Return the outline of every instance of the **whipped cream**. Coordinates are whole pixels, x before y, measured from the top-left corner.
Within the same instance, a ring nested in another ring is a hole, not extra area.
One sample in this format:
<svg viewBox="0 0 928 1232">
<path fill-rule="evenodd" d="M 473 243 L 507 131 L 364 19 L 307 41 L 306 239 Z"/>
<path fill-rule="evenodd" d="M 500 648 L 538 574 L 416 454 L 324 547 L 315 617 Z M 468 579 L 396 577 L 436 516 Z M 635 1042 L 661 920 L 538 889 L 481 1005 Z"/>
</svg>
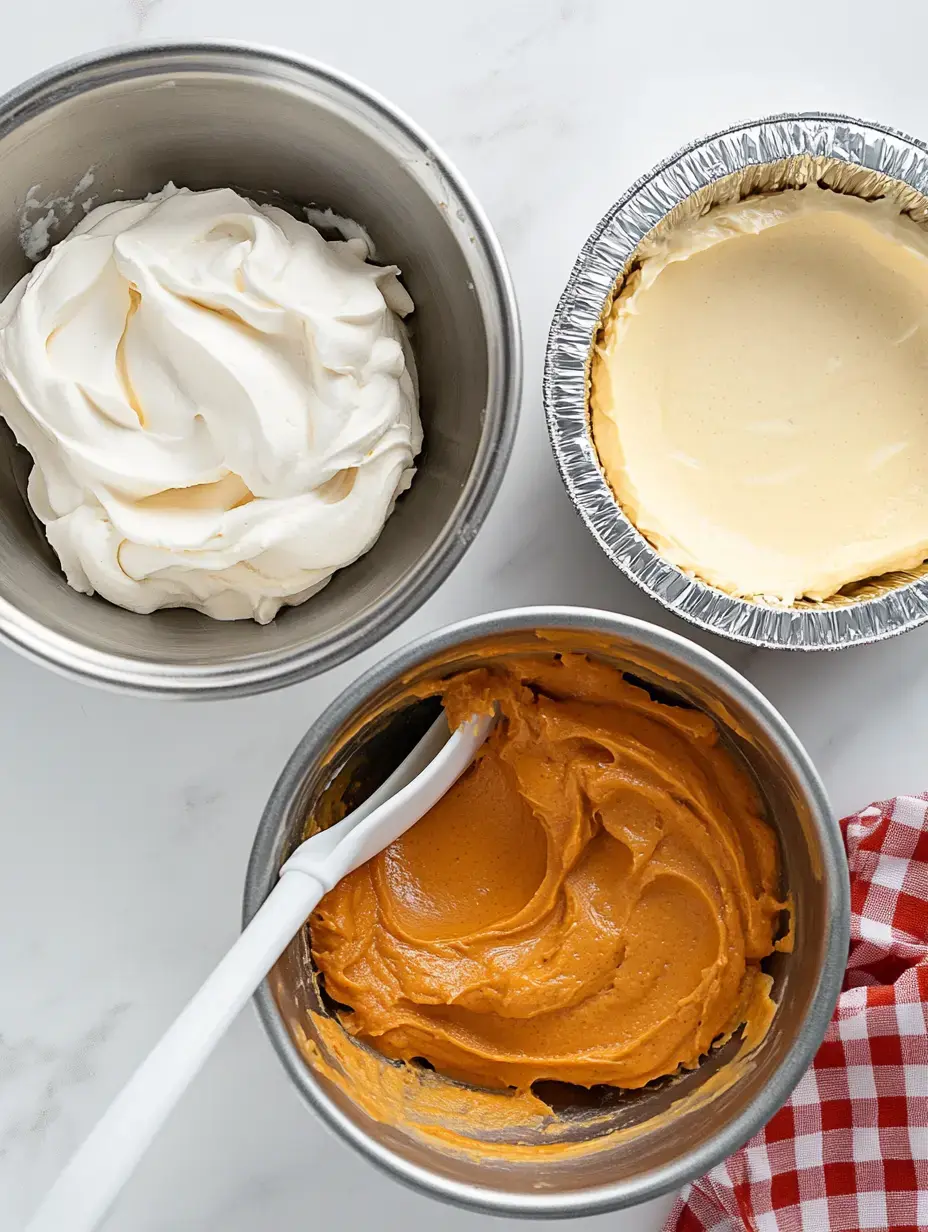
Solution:
<svg viewBox="0 0 928 1232">
<path fill-rule="evenodd" d="M 0 304 L 0 412 L 35 461 L 27 494 L 72 587 L 143 614 L 165 607 L 192 607 L 214 618 L 271 621 L 282 605 L 301 603 L 374 544 L 399 494 L 409 486 L 422 440 L 414 365 L 401 319 L 414 308 L 393 267 L 375 266 L 364 237 L 330 240 L 275 206 L 257 206 L 230 189 L 194 192 L 169 185 L 143 202 L 113 202 L 92 210 Z"/>
</svg>

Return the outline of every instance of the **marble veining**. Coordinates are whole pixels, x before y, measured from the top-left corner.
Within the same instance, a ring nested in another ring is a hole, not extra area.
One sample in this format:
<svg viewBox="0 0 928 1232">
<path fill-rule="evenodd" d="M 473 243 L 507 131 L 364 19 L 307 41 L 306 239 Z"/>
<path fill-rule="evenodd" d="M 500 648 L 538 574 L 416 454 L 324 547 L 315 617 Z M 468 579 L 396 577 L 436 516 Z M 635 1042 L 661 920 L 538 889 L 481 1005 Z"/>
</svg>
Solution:
<svg viewBox="0 0 928 1232">
<path fill-rule="evenodd" d="M 427 128 L 469 179 L 501 236 L 521 299 L 526 366 L 523 413 L 512 464 L 494 509 L 463 563 L 418 614 L 377 647 L 324 677 L 266 697 L 196 706 L 127 699 L 70 683 L 0 649 L 0 825 L 0 1228 L 17 1232 L 64 1161 L 236 933 L 246 860 L 258 818 L 276 776 L 307 725 L 357 673 L 412 636 L 471 613 L 532 602 L 578 603 L 628 612 L 694 637 L 747 674 L 788 717 L 819 766 L 838 812 L 848 812 L 878 797 L 928 788 L 928 628 L 876 647 L 810 657 L 749 650 L 683 626 L 625 580 L 593 544 L 562 490 L 551 458 L 540 405 L 541 360 L 550 317 L 574 258 L 594 223 L 632 181 L 687 140 L 745 118 L 796 108 L 842 110 L 928 137 L 922 58 L 928 11 L 915 0 L 884 6 L 874 38 L 872 7 L 863 0 L 783 0 L 774 10 L 723 0 L 708 9 L 670 0 L 657 10 L 610 0 L 479 0 L 454 5 L 415 0 L 389 6 L 358 0 L 351 8 L 278 0 L 94 0 L 93 4 L 46 0 L 40 8 L 8 4 L 0 48 L 0 90 L 76 54 L 134 39 L 233 38 L 280 45 L 332 64 L 385 93 Z M 109 1232 L 258 1232 L 317 1226 L 424 1232 L 438 1223 L 449 1232 L 544 1227 L 441 1209 L 382 1176 L 336 1140 L 303 1108 L 250 1011 L 242 1015 L 147 1157 L 107 1224 Z M 657 1232 L 667 1200 L 572 1227 L 613 1232 Z"/>
<path fill-rule="evenodd" d="M 72 1088 L 93 1080 L 96 1073 L 96 1057 L 118 1027 L 119 1021 L 131 1007 L 131 1002 L 122 1001 L 108 1007 L 97 1021 L 71 1042 L 61 1045 L 53 1045 L 36 1036 L 13 1039 L 0 1038 L 0 1089 L 4 1094 L 4 1111 L 8 1106 L 11 1114 L 0 1132 L 0 1160 L 20 1150 L 26 1152 L 39 1149 L 50 1128 L 59 1118 Z"/>
</svg>

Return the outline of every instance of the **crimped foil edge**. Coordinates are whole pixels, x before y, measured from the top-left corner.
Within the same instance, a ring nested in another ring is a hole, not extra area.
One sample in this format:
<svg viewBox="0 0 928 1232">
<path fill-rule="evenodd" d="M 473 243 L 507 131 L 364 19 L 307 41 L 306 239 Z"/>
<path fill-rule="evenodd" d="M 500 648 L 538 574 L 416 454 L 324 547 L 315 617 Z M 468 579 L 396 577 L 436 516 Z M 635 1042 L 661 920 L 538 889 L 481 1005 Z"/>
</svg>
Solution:
<svg viewBox="0 0 928 1232">
<path fill-rule="evenodd" d="M 688 575 L 661 557 L 623 514 L 602 472 L 589 429 L 588 378 L 590 357 L 603 314 L 639 243 L 675 208 L 706 187 L 747 168 L 805 156 L 837 160 L 895 180 L 928 198 L 928 145 L 893 129 L 836 114 L 812 112 L 778 115 L 737 125 L 689 144 L 634 183 L 600 221 L 581 250 L 555 312 L 548 337 L 543 380 L 545 414 L 556 461 L 571 500 L 604 552 L 628 577 L 675 614 L 703 628 L 758 647 L 810 650 L 834 649 L 877 641 L 902 633 L 928 620 L 928 575 L 910 579 L 877 596 L 840 606 L 776 608 L 734 597 Z"/>
</svg>

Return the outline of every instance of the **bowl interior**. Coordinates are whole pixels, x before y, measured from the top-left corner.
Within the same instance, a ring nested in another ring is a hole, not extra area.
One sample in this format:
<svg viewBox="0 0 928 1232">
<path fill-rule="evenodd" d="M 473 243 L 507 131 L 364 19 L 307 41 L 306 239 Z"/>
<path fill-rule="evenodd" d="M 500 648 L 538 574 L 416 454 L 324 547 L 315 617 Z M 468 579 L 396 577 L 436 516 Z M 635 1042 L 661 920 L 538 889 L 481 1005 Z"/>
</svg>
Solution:
<svg viewBox="0 0 928 1232">
<path fill-rule="evenodd" d="M 306 929 L 289 947 L 268 980 L 274 998 L 264 1000 L 265 1021 L 293 1076 L 309 1100 L 358 1146 L 407 1176 L 419 1169 L 460 1199 L 459 1187 L 494 1196 L 487 1204 L 558 1194 L 570 1202 L 605 1186 L 628 1201 L 643 1199 L 642 1178 L 665 1175 L 664 1188 L 694 1176 L 737 1146 L 783 1102 L 820 1040 L 832 1008 L 818 1006 L 833 926 L 842 927 L 821 829 L 829 823 L 810 789 L 802 768 L 757 710 L 726 685 L 723 665 L 708 669 L 694 659 L 627 635 L 554 627 L 540 632 L 516 630 L 459 644 L 425 659 L 361 700 L 336 732 L 306 740 L 273 832 L 264 836 L 263 864 L 253 887 L 253 910 L 271 885 L 281 862 L 304 835 L 307 817 L 328 814 L 334 785 L 339 796 L 350 781 L 359 800 L 394 766 L 427 716 L 417 716 L 405 692 L 414 680 L 457 671 L 505 654 L 580 649 L 608 660 L 664 699 L 711 713 L 731 748 L 755 777 L 780 842 L 784 882 L 793 899 L 793 953 L 776 953 L 769 962 L 778 1010 L 765 1040 L 747 1061 L 737 1060 L 738 1078 L 727 1090 L 720 1072 L 738 1049 L 738 1041 L 706 1059 L 697 1071 L 629 1094 L 602 1087 L 586 1094 L 570 1087 L 556 1093 L 557 1116 L 546 1124 L 503 1131 L 472 1124 L 471 1138 L 492 1144 L 496 1156 L 480 1159 L 450 1150 L 415 1130 L 435 1123 L 411 1105 L 402 1124 L 383 1124 L 369 1116 L 340 1084 L 330 1080 L 314 1063 L 314 1048 L 329 1053 L 309 1014 L 326 1008 L 313 977 Z M 506 1146 L 585 1143 L 592 1149 L 563 1153 L 541 1150 L 528 1158 Z"/>
<path fill-rule="evenodd" d="M 83 216 L 83 205 L 141 197 L 171 181 L 196 189 L 231 185 L 252 197 L 291 208 L 314 202 L 360 222 L 372 235 L 380 262 L 398 264 L 417 308 L 409 323 L 419 373 L 426 444 L 412 488 L 399 502 L 374 550 L 335 577 L 314 599 L 262 628 L 249 621 L 221 623 L 185 610 L 139 616 L 71 591 L 23 498 L 30 462 L 5 430 L 0 448 L 0 599 L 22 616 L 92 652 L 176 667 L 245 664 L 364 635 L 384 605 L 412 592 L 456 538 L 474 531 L 456 526 L 455 512 L 464 493 L 481 481 L 479 465 L 494 357 L 487 316 L 499 311 L 499 288 L 469 210 L 417 140 L 387 112 L 337 79 L 282 59 L 226 50 L 214 54 L 164 51 L 92 64 L 20 101 L 0 122 L 0 178 L 5 190 L 0 232 L 0 295 L 30 268 L 20 240 L 21 227 L 52 212 L 50 239 L 56 242 Z"/>
</svg>

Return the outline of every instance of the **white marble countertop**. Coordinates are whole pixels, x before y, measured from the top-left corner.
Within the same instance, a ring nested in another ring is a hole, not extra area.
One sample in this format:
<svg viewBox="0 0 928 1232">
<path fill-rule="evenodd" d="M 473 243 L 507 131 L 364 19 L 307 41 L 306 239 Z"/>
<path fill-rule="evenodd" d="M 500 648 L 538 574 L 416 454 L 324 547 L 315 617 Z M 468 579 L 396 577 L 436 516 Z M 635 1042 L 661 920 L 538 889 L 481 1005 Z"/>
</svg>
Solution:
<svg viewBox="0 0 928 1232">
<path fill-rule="evenodd" d="M 576 253 L 597 219 L 629 183 L 684 142 L 732 122 L 788 109 L 841 110 L 928 137 L 924 66 L 928 11 L 920 0 L 894 0 L 876 8 L 867 0 L 783 0 L 772 8 L 723 0 L 707 7 L 669 0 L 658 8 L 612 0 L 476 0 L 454 5 L 427 0 L 341 5 L 295 0 L 45 0 L 40 6 L 6 5 L 0 46 L 0 90 L 73 54 L 132 39 L 227 37 L 276 44 L 326 61 L 384 92 L 430 130 L 480 195 L 508 254 L 522 306 L 526 365 L 525 398 L 516 448 L 500 497 L 469 555 L 431 601 L 377 648 L 328 675 L 275 695 L 206 705 L 169 704 L 113 696 L 65 681 L 0 649 L 3 710 L 0 753 L 0 1228 L 17 1231 L 70 1152 L 236 933 L 246 858 L 263 804 L 287 756 L 320 709 L 359 671 L 411 636 L 465 615 L 516 604 L 552 601 L 613 608 L 692 633 L 640 593 L 609 564 L 572 510 L 555 471 L 541 413 L 541 360 L 549 318 Z M 329 1134 L 301 1104 L 250 1009 L 242 1015 L 143 1163 L 106 1227 L 113 1232 L 246 1232 L 332 1226 L 410 1232 L 439 1224 L 450 1232 L 477 1229 L 483 1217 L 437 1206 L 382 1176 Z M 698 639 L 745 672 L 778 705 L 809 748 L 841 813 L 886 795 L 928 788 L 928 708 L 927 628 L 880 646 L 812 657 L 756 652 L 701 634 Z M 648 1232 L 659 1227 L 669 1199 L 624 1214 L 573 1224 Z"/>
</svg>

